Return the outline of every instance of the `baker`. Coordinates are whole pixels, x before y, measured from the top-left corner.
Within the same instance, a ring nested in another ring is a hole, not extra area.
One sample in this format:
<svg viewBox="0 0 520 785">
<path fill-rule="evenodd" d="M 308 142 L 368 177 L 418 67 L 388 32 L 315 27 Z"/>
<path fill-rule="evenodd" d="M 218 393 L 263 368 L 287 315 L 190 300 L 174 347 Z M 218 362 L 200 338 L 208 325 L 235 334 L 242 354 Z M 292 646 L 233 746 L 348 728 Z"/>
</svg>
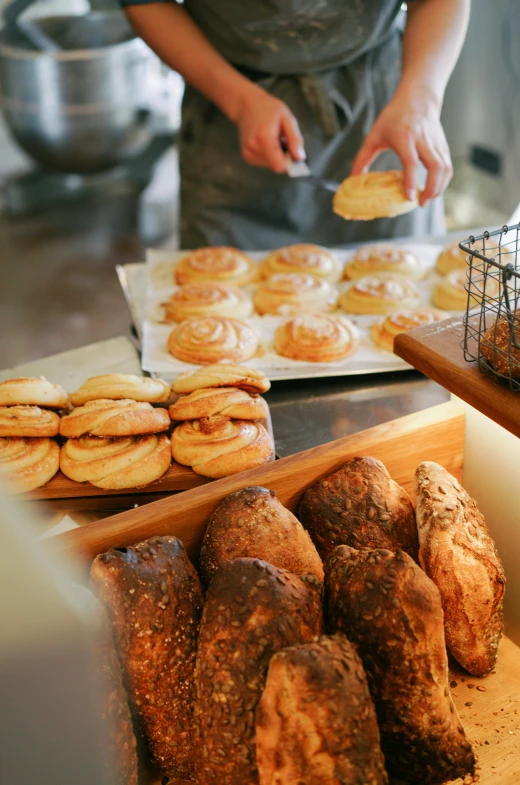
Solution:
<svg viewBox="0 0 520 785">
<path fill-rule="evenodd" d="M 412 235 L 417 237 L 443 231 L 442 194 L 452 175 L 450 155 L 440 119 L 444 91 L 459 54 L 467 28 L 470 0 L 412 0 L 405 11 L 400 0 L 187 0 L 181 5 L 174 1 L 122 0 L 128 17 L 137 32 L 160 57 L 186 80 L 180 136 L 181 210 L 181 248 L 221 244 L 260 250 L 303 241 L 332 246 L 361 241 Z M 313 174 L 339 180 L 370 167 L 378 169 L 404 168 L 406 190 L 412 193 L 420 180 L 422 164 L 427 171 L 420 209 L 396 218 L 362 222 L 345 222 L 331 211 L 331 195 L 286 176 L 285 148 L 296 161 L 306 158 Z"/>
</svg>

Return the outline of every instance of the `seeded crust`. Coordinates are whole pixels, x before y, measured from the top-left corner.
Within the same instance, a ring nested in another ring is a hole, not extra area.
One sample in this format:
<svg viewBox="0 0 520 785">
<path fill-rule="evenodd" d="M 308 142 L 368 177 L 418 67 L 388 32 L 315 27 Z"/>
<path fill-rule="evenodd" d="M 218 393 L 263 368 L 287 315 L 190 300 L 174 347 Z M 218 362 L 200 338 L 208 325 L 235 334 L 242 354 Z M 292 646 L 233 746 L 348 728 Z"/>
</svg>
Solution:
<svg viewBox="0 0 520 785">
<path fill-rule="evenodd" d="M 375 710 L 361 662 L 352 645 L 344 636 L 336 635 L 286 649 L 274 655 L 270 663 L 266 685 L 256 712 L 257 752 L 260 785 L 380 785 L 389 782 L 385 771 Z"/>
<path fill-rule="evenodd" d="M 345 544 L 355 548 L 382 548 L 392 550 L 403 549 L 417 561 L 418 555 L 418 538 L 413 505 L 406 491 L 393 480 L 382 462 L 371 457 L 355 457 L 340 469 L 304 492 L 299 509 L 299 518 L 310 534 L 322 559 L 326 559 L 336 545 Z"/>
<path fill-rule="evenodd" d="M 485 521 L 476 504 L 454 477 L 438 464 L 424 461 L 416 470 L 415 487 L 420 548 L 419 558 L 423 568 L 439 589 L 444 613 L 444 626 L 447 645 L 455 659 L 473 676 L 483 676 L 494 667 L 503 630 L 503 599 L 506 581 L 501 561 L 487 529 Z"/>
<path fill-rule="evenodd" d="M 94 560 L 91 572 L 92 585 L 105 606 L 113 626 L 115 639 L 131 704 L 149 749 L 153 765 L 166 775 L 188 779 L 193 776 L 193 752 L 194 732 L 193 715 L 196 644 L 202 606 L 202 593 L 198 577 L 185 552 L 183 544 L 176 537 L 153 537 L 132 547 L 119 550 L 112 549 Z"/>
<path fill-rule="evenodd" d="M 216 573 L 207 593 L 201 624 L 197 657 L 196 677 L 197 693 L 196 715 L 200 744 L 196 752 L 197 779 L 200 785 L 252 785 L 258 783 L 254 712 L 262 692 L 270 659 L 276 651 L 311 639 L 322 632 L 321 585 L 314 576 L 298 577 L 258 559 L 242 558 L 223 564 Z"/>
<path fill-rule="evenodd" d="M 346 632 L 356 648 L 365 668 L 378 717 L 382 745 L 388 772 L 414 784 L 435 785 L 474 772 L 475 759 L 452 700 L 449 688 L 447 655 L 444 641 L 443 616 L 439 592 L 433 583 L 405 552 L 399 550 L 394 554 L 383 549 L 357 551 L 347 546 L 337 547 L 325 564 L 327 621 L 331 631 Z"/>
<path fill-rule="evenodd" d="M 201 548 L 200 573 L 203 585 L 208 585 L 218 567 L 225 562 L 242 557 L 253 557 L 263 559 L 296 575 L 311 573 L 322 583 L 324 578 L 322 561 L 308 533 L 295 516 L 278 501 L 274 492 L 261 487 L 249 487 L 228 496 L 218 505 L 209 520 Z"/>
</svg>

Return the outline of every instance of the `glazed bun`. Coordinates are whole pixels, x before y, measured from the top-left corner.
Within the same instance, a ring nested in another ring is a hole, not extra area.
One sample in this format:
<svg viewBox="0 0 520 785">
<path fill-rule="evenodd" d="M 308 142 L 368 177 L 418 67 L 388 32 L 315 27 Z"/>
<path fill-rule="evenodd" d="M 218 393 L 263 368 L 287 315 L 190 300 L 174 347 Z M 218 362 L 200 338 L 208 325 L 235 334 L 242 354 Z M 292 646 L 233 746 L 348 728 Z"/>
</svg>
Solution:
<svg viewBox="0 0 520 785">
<path fill-rule="evenodd" d="M 345 316 L 317 315 L 302 315 L 294 318 L 284 323 L 276 330 L 274 342 L 275 349 L 278 354 L 291 359 L 309 362 L 333 362 L 347 357 L 355 352 L 359 345 L 359 335 L 356 327 Z"/>
<path fill-rule="evenodd" d="M 168 351 L 176 358 L 185 362 L 201 365 L 211 364 L 225 360 L 232 362 L 240 362 L 250 359 L 257 351 L 259 340 L 255 331 L 247 324 L 237 319 L 220 317 L 192 318 L 180 323 L 169 336 L 168 343 Z"/>
<path fill-rule="evenodd" d="M 420 304 L 420 294 L 414 283 L 401 276 L 388 273 L 379 273 L 358 279 L 352 283 L 340 298 L 340 306 L 346 313 L 361 314 L 381 314 L 390 313 L 398 308 L 412 308 Z"/>
<path fill-rule="evenodd" d="M 431 308 L 419 308 L 421 309 L 400 310 L 396 311 L 389 315 L 381 322 L 373 325 L 371 332 L 374 342 L 379 346 L 389 352 L 393 352 L 394 340 L 395 336 L 413 329 L 417 327 L 422 326 L 446 319 L 446 314 Z"/>
<path fill-rule="evenodd" d="M 424 277 L 425 269 L 416 255 L 409 251 L 389 244 L 377 244 L 360 247 L 348 260 L 344 271 L 345 278 L 352 280 L 383 272 L 401 275 L 411 280 L 418 280 Z"/>
<path fill-rule="evenodd" d="M 64 389 L 59 385 L 51 383 L 44 377 L 25 377 L 10 379 L 0 383 L 0 406 L 10 406 L 19 405 L 38 406 L 50 408 L 65 408 L 68 404 L 68 396 Z"/>
<path fill-rule="evenodd" d="M 188 318 L 204 316 L 215 316 L 244 318 L 250 316 L 253 310 L 253 306 L 250 296 L 237 287 L 217 283 L 203 282 L 180 286 L 171 297 L 165 307 L 165 320 L 169 322 L 180 322 Z"/>
<path fill-rule="evenodd" d="M 44 485 L 58 472 L 60 450 L 56 442 L 50 438 L 0 438 L 0 479 L 8 491 L 18 493 L 31 491 Z"/>
<path fill-rule="evenodd" d="M 82 406 L 90 401 L 102 399 L 118 400 L 127 399 L 151 403 L 166 401 L 170 395 L 170 386 L 163 380 L 127 374 L 106 374 L 91 377 L 84 382 L 79 389 L 70 395 L 71 402 L 75 406 Z"/>
<path fill-rule="evenodd" d="M 303 273 L 312 275 L 333 283 L 338 282 L 341 278 L 342 270 L 340 262 L 332 252 L 317 245 L 309 244 L 296 244 L 281 248 L 269 254 L 263 261 L 260 267 L 260 271 L 263 278 L 268 278 L 281 273 Z"/>
<path fill-rule="evenodd" d="M 374 171 L 351 176 L 342 182 L 333 199 L 333 211 L 346 220 L 370 220 L 378 218 L 393 217 L 412 211 L 419 205 L 417 197 L 410 201 L 406 198 L 404 188 L 404 173 L 400 171 L 390 171 L 382 172 Z"/>
<path fill-rule="evenodd" d="M 265 314 L 282 315 L 288 316 L 300 313 L 314 313 L 334 310 L 338 296 L 336 288 L 325 280 L 306 274 L 287 274 L 283 273 L 274 275 L 259 286 L 254 296 L 254 303 L 256 311 L 261 315 Z"/>
<path fill-rule="evenodd" d="M 259 265 L 246 254 L 235 248 L 222 246 L 197 249 L 183 256 L 177 264 L 175 270 L 175 280 L 178 285 L 206 282 L 229 284 L 236 286 L 244 286 L 259 280 Z"/>
</svg>

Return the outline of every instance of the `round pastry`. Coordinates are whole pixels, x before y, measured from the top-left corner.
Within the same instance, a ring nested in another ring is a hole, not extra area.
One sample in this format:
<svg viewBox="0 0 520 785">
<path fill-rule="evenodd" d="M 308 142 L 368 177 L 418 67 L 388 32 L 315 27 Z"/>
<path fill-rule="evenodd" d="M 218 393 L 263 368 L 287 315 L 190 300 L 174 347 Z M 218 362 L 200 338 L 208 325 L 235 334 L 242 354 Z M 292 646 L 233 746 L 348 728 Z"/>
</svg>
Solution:
<svg viewBox="0 0 520 785">
<path fill-rule="evenodd" d="M 511 332 L 509 320 L 506 316 L 502 316 L 484 332 L 480 339 L 480 353 L 499 374 L 516 379 L 520 379 L 520 350 L 515 347 L 511 340 Z M 520 343 L 520 309 L 514 312 L 513 328 L 516 340 Z"/>
<path fill-rule="evenodd" d="M 452 244 L 442 250 L 436 261 L 435 271 L 440 275 L 444 276 L 453 271 L 454 270 L 464 270 L 468 267 L 467 260 L 467 253 L 459 248 L 458 244 Z"/>
<path fill-rule="evenodd" d="M 468 294 L 465 288 L 467 281 L 467 274 L 465 269 L 454 269 L 445 278 L 434 286 L 432 294 L 432 300 L 435 306 L 443 310 L 456 311 L 462 311 L 466 309 L 468 300 Z"/>
<path fill-rule="evenodd" d="M 259 265 L 245 253 L 235 248 L 221 246 L 203 248 L 190 252 L 181 258 L 175 268 L 175 282 L 180 285 L 203 282 L 216 282 L 238 286 L 243 286 L 257 281 L 259 277 Z"/>
<path fill-rule="evenodd" d="M 152 434 L 117 438 L 107 437 L 83 436 L 77 439 L 69 439 L 62 445 L 60 456 L 60 468 L 64 475 L 77 482 L 89 482 L 94 486 L 106 489 L 118 489 L 142 487 L 160 478 L 168 469 L 171 463 L 171 442 L 165 434 Z"/>
<path fill-rule="evenodd" d="M 56 442 L 50 438 L 0 438 L 0 479 L 6 486 L 8 490 L 20 493 L 31 491 L 44 485 L 58 472 L 60 450 Z"/>
<path fill-rule="evenodd" d="M 418 280 L 424 277 L 425 269 L 418 258 L 410 251 L 387 244 L 374 244 L 360 247 L 347 261 L 344 273 L 346 278 L 352 280 L 381 272 L 398 274 L 412 280 Z"/>
<path fill-rule="evenodd" d="M 195 420 L 216 415 L 221 415 L 236 419 L 251 420 L 266 418 L 268 414 L 268 408 L 264 399 L 257 395 L 252 396 L 246 391 L 232 387 L 222 387 L 201 389 L 180 397 L 178 401 L 169 408 L 169 414 L 172 420 L 177 421 Z"/>
<path fill-rule="evenodd" d="M 374 342 L 382 348 L 389 352 L 393 352 L 393 345 L 395 336 L 420 326 L 434 323 L 446 319 L 446 314 L 431 308 L 420 308 L 422 309 L 399 310 L 394 312 L 386 317 L 383 322 L 373 325 L 371 331 Z"/>
<path fill-rule="evenodd" d="M 276 274 L 260 285 L 254 295 L 254 303 L 256 311 L 260 314 L 269 314 L 289 316 L 304 312 L 309 313 L 326 312 L 334 309 L 337 301 L 338 293 L 335 287 L 327 281 L 305 274 Z"/>
<path fill-rule="evenodd" d="M 174 460 L 181 464 L 191 466 L 194 472 L 200 475 L 215 478 L 225 477 L 266 463 L 274 457 L 274 446 L 271 438 L 264 426 L 258 422 L 231 420 L 227 417 L 216 416 L 183 423 L 172 432 L 172 453 Z"/>
<path fill-rule="evenodd" d="M 281 248 L 269 254 L 261 263 L 260 272 L 263 278 L 269 278 L 276 274 L 283 273 L 304 273 L 312 275 L 333 283 L 337 282 L 341 279 L 342 271 L 340 262 L 332 252 L 317 245 L 309 244 L 296 244 Z"/>
<path fill-rule="evenodd" d="M 340 299 L 340 306 L 346 313 L 361 314 L 383 314 L 390 313 L 399 308 L 412 308 L 420 304 L 420 294 L 414 283 L 401 276 L 388 273 L 377 273 L 379 274 L 358 279 L 344 292 Z"/>
<path fill-rule="evenodd" d="M 180 322 L 186 319 L 199 316 L 215 316 L 244 318 L 250 315 L 254 309 L 250 296 L 237 287 L 216 283 L 202 282 L 204 283 L 187 284 L 179 287 L 171 297 L 165 308 L 165 320 L 169 322 Z"/>
<path fill-rule="evenodd" d="M 168 430 L 170 424 L 170 420 L 167 410 L 163 408 L 154 408 L 149 402 L 138 402 L 131 400 L 119 400 L 101 399 L 88 402 L 84 405 L 73 410 L 72 413 L 62 418 L 60 422 L 60 435 L 70 438 L 77 438 L 83 435 L 88 434 L 95 436 L 128 436 L 155 433 Z"/>
<path fill-rule="evenodd" d="M 166 401 L 170 396 L 170 386 L 163 380 L 127 374 L 107 374 L 91 377 L 84 382 L 79 389 L 70 395 L 70 400 L 74 406 L 81 406 L 90 401 L 102 399 L 119 400 L 130 399 L 134 401 L 155 402 Z"/>
<path fill-rule="evenodd" d="M 253 394 L 265 392 L 270 389 L 270 382 L 262 371 L 243 366 L 220 363 L 216 363 L 196 370 L 183 372 L 174 381 L 172 387 L 174 394 L 187 394 L 199 389 L 223 387 L 235 387 Z"/>
<path fill-rule="evenodd" d="M 57 435 L 59 431 L 60 418 L 55 412 L 35 406 L 22 405 L 20 406 L 0 407 L 0 437 L 52 437 Z"/>
<path fill-rule="evenodd" d="M 405 195 L 404 186 L 404 175 L 402 171 L 393 170 L 384 172 L 372 171 L 348 177 L 340 185 L 333 198 L 333 211 L 346 220 L 371 220 L 376 218 L 393 217 L 412 211 L 418 206 L 418 199 L 408 200 Z"/>
<path fill-rule="evenodd" d="M 295 360 L 300 360 L 308 362 L 331 362 L 343 359 L 355 352 L 359 345 L 359 338 L 357 328 L 345 316 L 334 316 L 333 315 L 301 315 L 286 322 L 276 330 L 274 342 L 275 349 L 278 354 Z"/>
<path fill-rule="evenodd" d="M 26 405 L 33 406 L 41 406 L 51 408 L 62 408 L 68 406 L 68 396 L 64 389 L 59 385 L 50 382 L 43 377 L 27 377 L 10 379 L 0 383 L 0 406 Z"/>
<path fill-rule="evenodd" d="M 223 360 L 238 362 L 251 358 L 255 353 L 258 347 L 258 336 L 252 328 L 240 320 L 220 317 L 207 317 L 187 320 L 179 324 L 170 335 L 168 341 L 168 351 L 176 358 L 183 361 L 199 365 L 211 364 Z"/>
</svg>

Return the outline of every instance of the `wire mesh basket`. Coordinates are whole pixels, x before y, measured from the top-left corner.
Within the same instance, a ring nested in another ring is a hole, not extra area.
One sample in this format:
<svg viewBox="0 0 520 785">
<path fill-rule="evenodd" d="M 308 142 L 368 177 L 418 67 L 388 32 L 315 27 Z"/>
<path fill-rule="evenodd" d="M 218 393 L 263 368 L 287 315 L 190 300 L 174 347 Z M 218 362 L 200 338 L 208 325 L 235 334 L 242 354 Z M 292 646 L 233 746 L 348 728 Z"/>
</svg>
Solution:
<svg viewBox="0 0 520 785">
<path fill-rule="evenodd" d="M 466 290 L 468 294 L 467 307 L 464 317 L 464 339 L 462 344 L 466 361 L 476 361 L 481 371 L 509 384 L 511 390 L 520 391 L 520 223 L 475 237 L 472 236 L 458 246 L 467 254 L 468 263 Z"/>
</svg>

